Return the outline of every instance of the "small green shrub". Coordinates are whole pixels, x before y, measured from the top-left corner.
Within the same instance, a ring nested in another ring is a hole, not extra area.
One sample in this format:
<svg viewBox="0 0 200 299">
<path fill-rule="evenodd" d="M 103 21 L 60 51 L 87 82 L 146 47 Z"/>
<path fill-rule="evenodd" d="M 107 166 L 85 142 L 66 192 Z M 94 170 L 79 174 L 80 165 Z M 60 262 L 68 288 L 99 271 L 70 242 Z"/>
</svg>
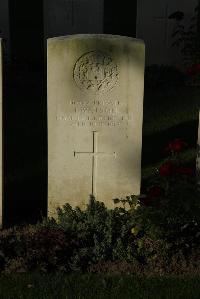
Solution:
<svg viewBox="0 0 200 299">
<path fill-rule="evenodd" d="M 58 208 L 58 213 L 57 226 L 67 232 L 69 232 L 77 239 L 80 246 L 75 249 L 71 263 L 72 270 L 82 270 L 86 269 L 88 265 L 100 262 L 119 260 L 133 261 L 137 253 L 133 234 L 131 233 L 132 225 L 132 220 L 129 214 L 124 209 L 118 208 L 111 210 L 107 209 L 104 204 L 97 201 L 91 196 L 89 203 L 87 206 L 86 210 L 83 211 L 78 208 L 74 209 L 68 204 L 64 205 L 62 209 Z"/>
</svg>

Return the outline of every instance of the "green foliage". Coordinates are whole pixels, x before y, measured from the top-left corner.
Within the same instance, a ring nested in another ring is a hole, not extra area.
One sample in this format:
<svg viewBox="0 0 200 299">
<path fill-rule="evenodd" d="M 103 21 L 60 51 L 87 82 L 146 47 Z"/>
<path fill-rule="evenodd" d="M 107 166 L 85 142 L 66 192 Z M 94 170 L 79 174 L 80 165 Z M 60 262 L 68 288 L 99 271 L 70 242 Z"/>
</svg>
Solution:
<svg viewBox="0 0 200 299">
<path fill-rule="evenodd" d="M 122 198 L 115 198 L 113 202 L 117 205 L 115 209 L 109 209 L 101 202 L 96 201 L 92 195 L 85 210 L 78 208 L 73 209 L 68 203 L 57 210 L 57 216 L 56 220 L 52 218 L 45 220 L 37 225 L 0 231 L 0 273 L 10 273 L 34 271 L 45 272 L 54 272 L 61 271 L 67 273 L 76 271 L 81 272 L 92 272 L 99 273 L 103 272 L 122 273 L 128 272 L 136 274 L 147 275 L 151 273 L 157 274 L 176 273 L 200 273 L 198 263 L 200 256 L 199 248 L 200 240 L 200 192 L 197 186 L 194 170 L 182 161 L 182 151 L 187 148 L 187 144 L 181 139 L 175 139 L 166 147 L 165 152 L 169 154 L 156 171 L 154 176 L 148 183 L 145 194 L 137 196 L 133 195 Z"/>
<path fill-rule="evenodd" d="M 184 255 L 190 254 L 193 249 L 198 247 L 200 243 L 200 193 L 196 179 L 194 168 L 185 165 L 181 158 L 181 153 L 187 146 L 183 140 L 179 139 L 175 139 L 166 147 L 165 151 L 169 153 L 169 155 L 156 171 L 154 177 L 148 182 L 148 186 L 146 192 L 146 197 L 140 197 L 136 209 L 131 207 L 131 204 L 127 201 L 130 205 L 132 212 L 132 218 L 134 222 L 133 232 L 136 237 L 143 235 L 145 240 L 147 239 L 164 242 L 165 248 L 173 254 L 179 252 Z M 140 248 L 141 250 L 143 248 L 142 243 L 142 237 L 139 242 Z"/>
<path fill-rule="evenodd" d="M 123 208 L 117 208 L 113 210 L 107 209 L 103 203 L 97 202 L 92 196 L 86 210 L 82 211 L 78 208 L 74 209 L 68 204 L 64 205 L 63 208 L 58 209 L 58 217 L 57 222 L 53 219 L 48 219 L 41 223 L 35 226 L 30 226 L 23 228 L 17 228 L 6 230 L 0 232 L 0 270 L 6 273 L 34 271 L 35 270 L 43 272 L 62 271 L 66 272 L 73 271 L 86 271 L 90 265 L 100 262 L 119 260 L 123 260 L 130 262 L 136 258 L 137 252 L 133 234 L 131 232 L 132 224 L 130 215 Z"/>
<path fill-rule="evenodd" d="M 22 228 L 16 228 L 0 231 L 0 271 L 5 273 L 20 272 L 24 272 L 36 270 L 44 272 L 59 270 L 69 271 L 70 267 L 68 263 L 73 251 L 73 248 L 77 246 L 76 240 L 73 239 L 62 230 L 58 228 L 51 228 L 51 229 L 40 226 L 30 226 Z"/>
<path fill-rule="evenodd" d="M 67 204 L 58 210 L 58 214 L 57 225 L 67 232 L 71 232 L 77 239 L 80 245 L 80 247 L 75 250 L 71 266 L 75 269 L 79 269 L 84 267 L 88 264 L 111 260 L 123 260 L 132 261 L 136 252 L 134 244 L 134 238 L 131 232 L 132 224 L 132 220 L 124 209 L 118 208 L 111 210 L 107 209 L 104 204 L 97 201 L 91 196 L 88 204 L 86 210 L 83 211 L 78 208 L 73 210 L 69 204 Z"/>
</svg>

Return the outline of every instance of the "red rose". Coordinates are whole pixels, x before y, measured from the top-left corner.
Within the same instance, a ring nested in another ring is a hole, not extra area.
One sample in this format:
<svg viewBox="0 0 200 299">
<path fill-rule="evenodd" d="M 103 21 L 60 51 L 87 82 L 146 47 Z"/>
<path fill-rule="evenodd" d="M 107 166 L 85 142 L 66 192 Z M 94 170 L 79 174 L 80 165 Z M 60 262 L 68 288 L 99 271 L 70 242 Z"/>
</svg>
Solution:
<svg viewBox="0 0 200 299">
<path fill-rule="evenodd" d="M 173 163 L 169 161 L 170 162 L 167 162 L 160 166 L 159 171 L 160 176 L 169 176 L 173 174 L 174 172 L 174 165 Z"/>
<path fill-rule="evenodd" d="M 169 143 L 169 144 L 166 148 L 165 150 L 168 152 L 174 152 L 178 153 L 179 152 L 186 146 L 186 141 L 185 143 L 182 139 L 178 138 L 176 139 Z"/>
<path fill-rule="evenodd" d="M 176 173 L 179 174 L 191 176 L 194 175 L 194 170 L 192 168 L 186 167 L 179 167 L 177 168 L 176 169 Z"/>
</svg>

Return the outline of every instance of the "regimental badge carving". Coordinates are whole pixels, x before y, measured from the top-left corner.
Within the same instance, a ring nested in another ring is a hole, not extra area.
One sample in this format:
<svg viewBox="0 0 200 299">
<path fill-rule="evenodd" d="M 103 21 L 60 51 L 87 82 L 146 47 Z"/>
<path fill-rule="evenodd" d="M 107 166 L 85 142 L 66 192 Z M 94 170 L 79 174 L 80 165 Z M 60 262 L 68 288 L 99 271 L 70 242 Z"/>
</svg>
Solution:
<svg viewBox="0 0 200 299">
<path fill-rule="evenodd" d="M 97 93 L 102 93 L 111 90 L 116 84 L 118 80 L 119 76 L 119 72 L 118 67 L 111 57 L 104 53 L 99 51 L 93 51 L 86 53 L 79 58 L 76 63 L 74 67 L 73 77 L 78 87 L 83 90 L 92 92 Z"/>
</svg>

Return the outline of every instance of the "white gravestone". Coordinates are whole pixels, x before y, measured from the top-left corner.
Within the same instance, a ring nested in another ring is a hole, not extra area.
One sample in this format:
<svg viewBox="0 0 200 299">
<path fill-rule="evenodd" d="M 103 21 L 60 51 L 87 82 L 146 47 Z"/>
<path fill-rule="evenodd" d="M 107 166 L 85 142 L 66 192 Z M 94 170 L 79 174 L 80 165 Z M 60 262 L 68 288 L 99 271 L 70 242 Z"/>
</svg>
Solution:
<svg viewBox="0 0 200 299">
<path fill-rule="evenodd" d="M 146 45 L 146 64 L 149 65 L 155 64 L 162 65 L 173 65 L 177 66 L 181 65 L 182 59 L 180 53 L 180 49 L 176 47 L 172 47 L 173 40 L 171 36 L 175 28 L 175 21 L 167 18 L 174 12 L 179 11 L 184 12 L 185 16 L 185 20 L 184 22 L 187 28 L 190 23 L 191 16 L 194 16 L 194 10 L 197 5 L 198 0 L 154 0 L 151 1 L 147 0 L 139 0 L 137 10 L 137 37 L 143 39 Z"/>
<path fill-rule="evenodd" d="M 61 206 L 67 202 L 74 206 L 86 207 L 90 194 L 95 196 L 97 200 L 105 202 L 107 206 L 113 207 L 113 198 L 140 193 L 141 168 L 142 125 L 143 107 L 144 63 L 144 42 L 126 37 L 106 35 L 75 35 L 66 37 L 48 39 L 48 207 L 50 215 L 54 213 L 56 207 Z"/>
<path fill-rule="evenodd" d="M 199 185 L 200 185 L 200 112 L 199 114 L 199 122 L 198 137 L 197 152 L 197 177 Z"/>
<path fill-rule="evenodd" d="M 64 35 L 70 34 L 81 33 L 103 33 L 103 17 L 104 9 L 103 0 L 44 0 L 44 34 L 46 38 Z"/>
<path fill-rule="evenodd" d="M 0 38 L 0 226 L 2 226 L 2 200 L 3 202 L 2 193 L 2 179 L 3 181 L 2 174 L 2 166 L 3 168 L 2 161 L 2 132 L 3 134 L 2 129 L 2 41 Z"/>
</svg>

